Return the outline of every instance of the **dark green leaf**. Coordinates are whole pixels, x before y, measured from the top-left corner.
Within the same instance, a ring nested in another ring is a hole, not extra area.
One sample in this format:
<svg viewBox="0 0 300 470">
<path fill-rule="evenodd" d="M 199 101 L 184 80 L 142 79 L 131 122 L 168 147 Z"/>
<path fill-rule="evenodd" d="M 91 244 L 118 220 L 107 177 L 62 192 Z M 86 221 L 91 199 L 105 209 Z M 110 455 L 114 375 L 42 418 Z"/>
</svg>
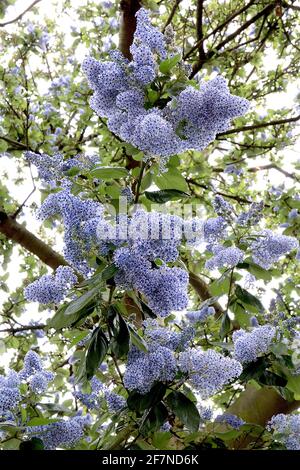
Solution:
<svg viewBox="0 0 300 470">
<path fill-rule="evenodd" d="M 105 335 L 99 326 L 94 331 L 87 351 L 86 360 L 86 374 L 88 379 L 92 378 L 96 370 L 101 364 L 107 352 L 108 346 L 108 342 Z"/>
<path fill-rule="evenodd" d="M 166 401 L 168 405 L 174 413 L 180 420 L 189 430 L 193 432 L 198 431 L 200 423 L 200 416 L 198 410 L 193 402 L 182 393 L 177 391 L 173 391 L 167 396 Z"/>
<path fill-rule="evenodd" d="M 238 299 L 240 299 L 246 306 L 250 306 L 254 307 L 254 310 L 260 312 L 264 310 L 264 308 L 262 304 L 258 298 L 254 296 L 237 284 L 235 287 L 235 293 Z"/>
<path fill-rule="evenodd" d="M 130 339 L 133 345 L 137 347 L 139 349 L 144 352 L 147 352 L 148 350 L 147 344 L 146 343 L 142 337 L 129 325 L 128 326 L 128 327 L 130 335 Z"/>
<path fill-rule="evenodd" d="M 65 312 L 69 304 L 64 305 L 58 309 L 53 318 L 48 322 L 49 328 L 54 328 L 55 330 L 59 330 L 63 328 L 67 328 L 67 327 L 76 325 L 81 320 L 89 315 L 94 311 L 96 303 L 92 300 L 89 304 L 83 307 L 82 309 L 77 311 L 71 315 L 66 315 Z"/>
<path fill-rule="evenodd" d="M 168 412 L 165 406 L 161 402 L 157 404 L 149 411 L 149 412 L 147 416 L 140 429 L 141 433 L 145 435 L 151 432 L 157 431 L 161 427 L 168 417 Z"/>
<path fill-rule="evenodd" d="M 103 179 L 103 180 L 116 179 L 122 178 L 128 176 L 128 172 L 126 168 L 120 167 L 98 167 L 91 171 L 91 175 L 96 178 Z"/>
<path fill-rule="evenodd" d="M 111 351 L 117 356 L 115 357 L 120 358 L 127 355 L 129 348 L 130 334 L 126 323 L 122 317 L 118 312 L 117 314 L 117 323 L 111 344 L 110 343 Z"/>
<path fill-rule="evenodd" d="M 146 198 L 153 202 L 157 203 L 162 204 L 168 201 L 173 200 L 185 198 L 189 197 L 189 194 L 185 193 L 185 192 L 174 189 L 168 189 L 164 190 L 156 191 L 151 192 L 145 191 Z"/>
<path fill-rule="evenodd" d="M 127 404 L 130 409 L 138 412 L 142 412 L 147 409 L 149 409 L 156 404 L 160 402 L 163 398 L 165 394 L 166 390 L 166 385 L 162 383 L 158 383 L 153 386 L 149 392 L 143 395 L 135 391 L 131 391 L 127 399 Z"/>
<path fill-rule="evenodd" d="M 258 382 L 264 385 L 284 387 L 287 383 L 288 382 L 285 378 L 278 375 L 270 371 L 266 370 L 259 376 Z"/>
<path fill-rule="evenodd" d="M 76 299 L 70 302 L 67 307 L 64 313 L 65 316 L 72 315 L 73 315 L 80 311 L 86 306 L 91 303 L 91 302 L 99 293 L 99 287 L 96 287 L 91 290 L 88 291 Z"/>
<path fill-rule="evenodd" d="M 23 451 L 27 451 L 44 450 L 44 445 L 43 441 L 40 438 L 34 437 L 29 440 L 21 442 L 19 448 L 19 450 Z"/>
<path fill-rule="evenodd" d="M 226 312 L 222 317 L 220 330 L 219 334 L 221 339 L 223 339 L 227 336 L 231 329 L 231 322 L 229 317 Z"/>
</svg>

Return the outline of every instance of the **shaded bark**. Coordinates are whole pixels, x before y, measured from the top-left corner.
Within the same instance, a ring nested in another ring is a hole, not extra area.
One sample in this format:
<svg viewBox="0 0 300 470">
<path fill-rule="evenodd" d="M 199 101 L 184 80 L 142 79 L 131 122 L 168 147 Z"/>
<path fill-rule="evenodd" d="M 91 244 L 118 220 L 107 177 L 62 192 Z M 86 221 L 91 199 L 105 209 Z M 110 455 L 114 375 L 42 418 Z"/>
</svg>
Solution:
<svg viewBox="0 0 300 470">
<path fill-rule="evenodd" d="M 272 416 L 281 413 L 288 414 L 296 410 L 300 405 L 300 401 L 295 401 L 289 402 L 279 395 L 273 387 L 268 386 L 257 389 L 251 385 L 247 385 L 246 389 L 226 411 L 227 412 L 238 416 L 246 421 L 246 422 L 256 424 L 265 427 Z M 232 447 L 236 449 L 242 449 L 257 439 L 245 434 L 238 439 L 231 443 Z"/>
<path fill-rule="evenodd" d="M 208 286 L 205 281 L 195 274 L 191 272 L 189 272 L 189 282 L 199 296 L 201 300 L 205 301 L 212 297 L 212 296 L 209 290 Z M 223 314 L 223 310 L 221 306 L 218 302 L 215 302 L 212 304 L 215 309 L 216 313 L 215 315 L 217 319 L 218 318 Z"/>
<path fill-rule="evenodd" d="M 140 9 L 141 5 L 139 0 L 120 0 L 120 9 L 121 15 L 120 20 L 119 43 L 119 48 L 125 57 L 131 60 L 130 47 L 133 41 L 133 37 L 136 27 L 136 20 L 135 16 L 136 12 Z"/>
</svg>

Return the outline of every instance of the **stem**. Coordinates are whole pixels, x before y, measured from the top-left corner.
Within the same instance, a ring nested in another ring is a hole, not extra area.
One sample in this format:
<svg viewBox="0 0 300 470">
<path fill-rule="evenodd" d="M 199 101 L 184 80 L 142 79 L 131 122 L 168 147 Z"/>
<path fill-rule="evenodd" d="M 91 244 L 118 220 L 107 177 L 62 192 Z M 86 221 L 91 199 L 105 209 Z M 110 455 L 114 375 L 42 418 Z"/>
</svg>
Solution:
<svg viewBox="0 0 300 470">
<path fill-rule="evenodd" d="M 137 204 L 139 199 L 140 193 L 140 189 L 143 176 L 144 171 L 146 167 L 146 163 L 142 161 L 141 163 L 139 176 L 137 181 L 136 192 L 135 199 L 134 203 Z"/>
</svg>

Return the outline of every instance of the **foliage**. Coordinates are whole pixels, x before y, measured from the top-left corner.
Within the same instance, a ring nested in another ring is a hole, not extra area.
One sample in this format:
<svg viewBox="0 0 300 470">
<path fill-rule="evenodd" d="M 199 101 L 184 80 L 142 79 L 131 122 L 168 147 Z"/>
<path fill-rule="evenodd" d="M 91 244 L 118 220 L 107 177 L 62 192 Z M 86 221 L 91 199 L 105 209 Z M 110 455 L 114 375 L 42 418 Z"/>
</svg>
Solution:
<svg viewBox="0 0 300 470">
<path fill-rule="evenodd" d="M 38 18 L 39 4 L 12 25 L 1 28 L 0 74 L 2 91 L 0 102 L 0 149 L 4 165 L 0 188 L 1 297 L 3 301 L 0 331 L 1 374 L 0 379 L 0 440 L 2 449 L 116 449 L 299 448 L 299 414 L 283 415 L 280 410 L 295 411 L 300 396 L 299 339 L 299 295 L 298 244 L 300 200 L 297 191 L 299 165 L 291 150 L 297 139 L 298 97 L 291 108 L 276 104 L 296 83 L 299 72 L 299 28 L 294 0 L 289 3 L 193 1 L 187 3 L 151 2 L 150 23 L 144 10 L 139 10 L 131 63 L 117 53 L 119 27 L 117 3 L 88 1 L 77 7 L 64 0 L 50 17 Z M 35 214 L 44 222 L 38 231 L 40 252 L 28 249 L 23 237 L 10 235 L 3 225 L 16 220 L 30 229 Z M 258 392 L 265 394 L 265 407 L 273 411 L 257 418 L 259 404 L 248 400 Z M 50 266 L 57 260 L 55 273 L 49 273 L 41 260 Z M 34 184 L 28 197 L 19 189 Z M 48 249 L 63 250 L 64 259 Z M 277 397 L 273 409 L 269 392 Z"/>
</svg>

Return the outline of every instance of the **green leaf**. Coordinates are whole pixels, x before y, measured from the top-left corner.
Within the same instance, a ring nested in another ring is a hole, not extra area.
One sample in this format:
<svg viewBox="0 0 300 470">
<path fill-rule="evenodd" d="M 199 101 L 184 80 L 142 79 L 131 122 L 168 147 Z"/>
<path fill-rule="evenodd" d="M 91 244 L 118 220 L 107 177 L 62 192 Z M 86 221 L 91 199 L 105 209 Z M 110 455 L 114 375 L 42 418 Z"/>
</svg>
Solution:
<svg viewBox="0 0 300 470">
<path fill-rule="evenodd" d="M 34 418 L 33 418 L 25 425 L 30 426 L 37 426 L 49 424 L 58 421 L 58 419 L 44 418 L 36 417 Z"/>
<path fill-rule="evenodd" d="M 27 451 L 44 450 L 44 445 L 43 441 L 40 438 L 34 437 L 29 440 L 21 442 L 20 447 L 19 445 L 19 450 L 23 451 Z"/>
<path fill-rule="evenodd" d="M 251 262 L 242 262 L 244 263 L 239 263 L 236 268 L 242 269 L 246 269 L 258 279 L 262 279 L 266 281 L 270 281 L 272 279 L 272 275 L 271 272 L 266 270 L 258 265 L 255 264 Z"/>
<path fill-rule="evenodd" d="M 300 375 L 291 375 L 288 377 L 287 388 L 294 393 L 294 399 L 296 400 L 300 400 Z"/>
<path fill-rule="evenodd" d="M 266 370 L 258 377 L 258 382 L 264 385 L 273 386 L 285 387 L 287 385 L 288 381 L 287 379 L 279 375 L 267 370 Z"/>
<path fill-rule="evenodd" d="M 172 436 L 173 435 L 169 432 L 155 432 L 153 436 L 153 445 L 154 445 L 156 449 L 165 450 L 167 450 L 169 442 Z"/>
<path fill-rule="evenodd" d="M 127 404 L 130 409 L 140 413 L 147 409 L 149 409 L 156 404 L 160 402 L 163 398 L 165 394 L 166 390 L 166 385 L 159 382 L 153 386 L 149 392 L 145 394 L 141 394 L 135 391 L 130 392 L 127 400 Z"/>
<path fill-rule="evenodd" d="M 230 281 L 228 277 L 223 275 L 220 278 L 212 282 L 209 286 L 209 290 L 212 295 L 218 297 L 224 294 L 227 294 L 229 290 Z"/>
<path fill-rule="evenodd" d="M 89 315 L 94 311 L 96 303 L 92 301 L 87 305 L 80 310 L 71 315 L 65 315 L 65 311 L 69 304 L 64 305 L 58 309 L 53 318 L 51 318 L 48 324 L 49 328 L 54 328 L 55 330 L 59 330 L 63 328 L 66 328 L 70 326 L 74 326 L 76 324 L 81 320 Z"/>
<path fill-rule="evenodd" d="M 168 412 L 167 409 L 164 404 L 160 402 L 160 403 L 156 404 L 149 412 L 147 416 L 140 429 L 140 432 L 145 435 L 146 435 L 151 432 L 157 431 L 163 424 L 166 420 L 168 416 Z"/>
<path fill-rule="evenodd" d="M 171 200 L 175 200 L 189 197 L 189 194 L 186 193 L 182 191 L 180 191 L 176 189 L 167 189 L 165 190 L 155 191 L 151 192 L 145 191 L 145 195 L 150 201 L 161 204 Z"/>
<path fill-rule="evenodd" d="M 130 336 L 128 328 L 126 323 L 122 317 L 118 312 L 117 314 L 117 321 L 118 325 L 117 326 L 112 340 L 110 345 L 111 351 L 115 354 L 117 358 L 120 358 L 127 355 L 129 350 L 129 346 Z"/>
<path fill-rule="evenodd" d="M 105 335 L 100 327 L 97 327 L 94 331 L 87 351 L 86 360 L 85 365 L 86 363 L 86 374 L 88 379 L 92 378 L 96 369 L 98 369 L 107 353 L 108 347 L 108 342 Z"/>
<path fill-rule="evenodd" d="M 73 315 L 80 311 L 89 304 L 96 297 L 99 292 L 99 288 L 98 286 L 88 291 L 84 294 L 69 303 L 64 313 L 64 315 L 68 316 L 69 315 Z"/>
<path fill-rule="evenodd" d="M 160 72 L 166 75 L 167 74 L 171 71 L 173 67 L 177 65 L 177 64 L 181 59 L 181 54 L 177 54 L 172 57 L 166 59 L 160 63 L 159 68 Z"/>
<path fill-rule="evenodd" d="M 171 167 L 168 171 L 154 178 L 154 181 L 158 188 L 162 190 L 171 189 L 175 188 L 179 191 L 181 191 L 185 193 L 188 193 L 189 189 L 184 177 L 183 178 L 182 174 L 177 168 Z"/>
<path fill-rule="evenodd" d="M 198 431 L 200 423 L 200 416 L 198 410 L 193 402 L 182 393 L 177 391 L 172 391 L 166 398 L 166 402 L 173 412 L 188 429 L 193 432 Z"/>
<path fill-rule="evenodd" d="M 130 335 L 130 339 L 133 345 L 137 347 L 139 349 L 144 352 L 146 352 L 148 351 L 148 347 L 146 343 L 142 337 L 129 325 L 128 326 L 128 327 Z"/>
<path fill-rule="evenodd" d="M 221 339 L 223 339 L 227 336 L 231 329 L 231 322 L 229 317 L 226 312 L 222 317 L 221 325 L 219 335 Z"/>
<path fill-rule="evenodd" d="M 99 167 L 92 170 L 90 174 L 94 177 L 97 178 L 104 180 L 115 179 L 124 178 L 122 177 L 127 177 L 129 173 L 126 169 L 127 168 L 119 167 L 106 167 L 102 166 L 104 167 Z"/>
<path fill-rule="evenodd" d="M 261 312 L 265 310 L 262 304 L 258 298 L 254 296 L 246 290 L 241 287 L 240 285 L 236 284 L 235 289 L 235 294 L 240 301 L 247 306 L 252 306 L 254 310 L 250 310 L 256 312 Z"/>
</svg>

